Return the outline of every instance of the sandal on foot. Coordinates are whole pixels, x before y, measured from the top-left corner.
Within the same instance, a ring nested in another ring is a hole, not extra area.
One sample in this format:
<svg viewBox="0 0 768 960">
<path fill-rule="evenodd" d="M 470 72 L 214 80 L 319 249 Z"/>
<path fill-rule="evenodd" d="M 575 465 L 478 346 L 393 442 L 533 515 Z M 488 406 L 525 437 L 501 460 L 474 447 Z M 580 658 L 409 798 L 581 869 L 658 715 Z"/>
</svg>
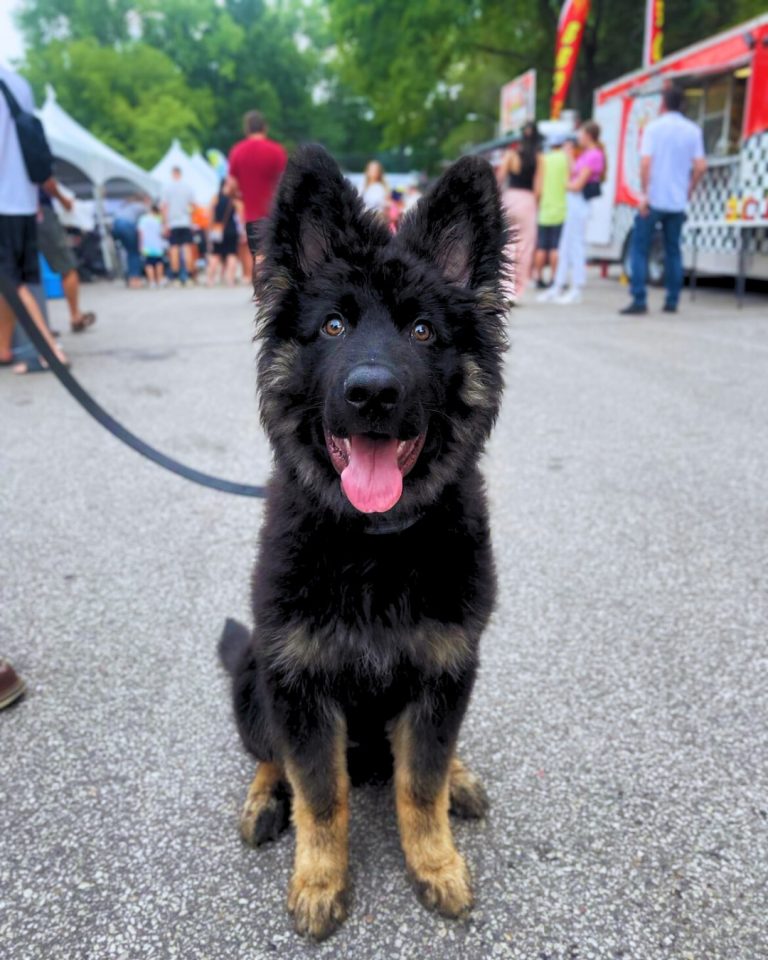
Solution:
<svg viewBox="0 0 768 960">
<path fill-rule="evenodd" d="M 71 323 L 71 331 L 74 333 L 79 333 L 84 331 L 96 322 L 96 315 L 92 312 L 87 312 L 82 314 L 81 314 L 79 318 Z"/>
</svg>

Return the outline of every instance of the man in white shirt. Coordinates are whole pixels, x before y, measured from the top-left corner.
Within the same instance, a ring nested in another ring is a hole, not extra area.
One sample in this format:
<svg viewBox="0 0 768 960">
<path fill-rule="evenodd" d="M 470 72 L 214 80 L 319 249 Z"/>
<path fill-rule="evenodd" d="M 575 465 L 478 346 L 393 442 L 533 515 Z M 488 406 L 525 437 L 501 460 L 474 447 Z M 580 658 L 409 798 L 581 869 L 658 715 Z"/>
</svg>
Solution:
<svg viewBox="0 0 768 960">
<path fill-rule="evenodd" d="M 194 206 L 194 193 L 190 185 L 183 180 L 181 168 L 175 166 L 172 170 L 172 180 L 165 188 L 162 207 L 164 222 L 169 242 L 169 258 L 171 271 L 174 275 L 176 283 L 186 282 L 187 274 L 194 279 L 195 252 L 193 245 L 192 222 L 192 213 Z M 182 264 L 180 257 L 180 248 L 183 248 L 184 259 Z"/>
<path fill-rule="evenodd" d="M 641 147 L 641 195 L 631 240 L 631 283 L 632 303 L 620 312 L 626 315 L 647 314 L 646 284 L 648 255 L 657 223 L 661 224 L 664 238 L 666 299 L 663 310 L 668 313 L 676 313 L 683 280 L 683 270 L 680 238 L 690 197 L 706 169 L 702 131 L 699 126 L 682 115 L 683 95 L 679 88 L 672 86 L 663 91 L 663 113 L 645 127 Z"/>
<path fill-rule="evenodd" d="M 66 356 L 49 332 L 41 311 L 28 285 L 40 283 L 36 222 L 38 206 L 38 188 L 29 178 L 22 154 L 14 121 L 5 94 L 0 89 L 0 272 L 13 281 L 22 302 L 52 349 L 63 363 L 68 363 Z M 0 367 L 12 364 L 12 339 L 15 319 L 8 303 L 0 295 Z M 27 82 L 13 71 L 0 67 L 0 77 L 23 110 L 30 113 L 34 111 L 33 95 Z M 39 359 L 15 367 L 17 373 L 35 372 L 47 369 Z"/>
</svg>

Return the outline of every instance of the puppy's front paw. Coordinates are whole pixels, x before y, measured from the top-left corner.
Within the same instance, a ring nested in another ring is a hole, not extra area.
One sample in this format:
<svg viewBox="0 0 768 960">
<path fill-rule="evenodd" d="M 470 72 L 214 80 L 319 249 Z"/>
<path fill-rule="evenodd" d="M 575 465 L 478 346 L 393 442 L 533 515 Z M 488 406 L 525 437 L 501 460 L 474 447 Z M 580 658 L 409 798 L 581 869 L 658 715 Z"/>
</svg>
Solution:
<svg viewBox="0 0 768 960">
<path fill-rule="evenodd" d="M 240 829 L 243 839 L 252 846 L 258 846 L 268 841 L 276 840 L 289 824 L 289 797 L 285 791 L 259 793 L 249 797 L 243 808 L 240 819 Z"/>
<path fill-rule="evenodd" d="M 490 801 L 483 785 L 477 778 L 471 775 L 456 782 L 451 781 L 450 790 L 450 811 L 453 815 L 466 819 L 481 819 L 487 815 L 490 805 Z"/>
<path fill-rule="evenodd" d="M 346 886 L 343 878 L 319 880 L 309 875 L 294 874 L 289 888 L 288 901 L 288 908 L 294 918 L 295 929 L 301 936 L 309 936 L 318 941 L 324 939 L 334 932 L 347 917 L 347 907 Z"/>
<path fill-rule="evenodd" d="M 417 893 L 421 901 L 427 908 L 432 909 L 447 917 L 460 918 L 466 915 L 471 908 L 473 901 L 469 872 L 464 859 L 456 852 L 444 863 L 433 865 L 423 865 L 418 872 L 411 870 Z"/>
</svg>

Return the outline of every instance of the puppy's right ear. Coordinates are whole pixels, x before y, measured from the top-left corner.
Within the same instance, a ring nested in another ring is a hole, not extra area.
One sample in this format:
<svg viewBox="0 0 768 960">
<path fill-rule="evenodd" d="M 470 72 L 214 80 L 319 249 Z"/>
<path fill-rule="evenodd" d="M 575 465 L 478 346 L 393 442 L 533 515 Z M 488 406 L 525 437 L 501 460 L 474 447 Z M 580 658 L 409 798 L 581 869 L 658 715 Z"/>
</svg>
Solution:
<svg viewBox="0 0 768 960">
<path fill-rule="evenodd" d="M 320 145 L 301 146 L 291 158 L 283 175 L 266 229 L 265 254 L 268 261 L 276 267 L 285 269 L 293 276 L 310 277 L 319 265 L 335 256 L 343 256 L 346 250 L 362 240 L 363 225 L 361 200 L 354 188 L 344 177 L 334 159 Z"/>
</svg>

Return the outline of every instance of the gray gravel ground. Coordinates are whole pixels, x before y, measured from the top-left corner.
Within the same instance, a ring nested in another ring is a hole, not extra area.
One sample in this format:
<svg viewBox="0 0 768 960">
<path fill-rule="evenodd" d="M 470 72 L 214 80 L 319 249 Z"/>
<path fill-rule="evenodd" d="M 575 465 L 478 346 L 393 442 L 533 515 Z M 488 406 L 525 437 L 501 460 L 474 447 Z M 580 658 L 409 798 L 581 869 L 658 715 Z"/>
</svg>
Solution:
<svg viewBox="0 0 768 960">
<path fill-rule="evenodd" d="M 389 791 L 366 789 L 353 795 L 351 917 L 341 933 L 318 947 L 296 939 L 283 903 L 294 843 L 290 836 L 257 852 L 240 844 L 235 819 L 253 768 L 237 741 L 214 644 L 225 615 L 247 616 L 247 586 L 261 504 L 196 488 L 142 460 L 87 419 L 50 376 L 0 376 L 2 555 L 0 648 L 29 680 L 27 700 L 0 715 L 0 955 L 11 960 L 94 958 L 410 958 L 515 958 L 521 960 L 765 960 L 768 945 L 768 308 L 756 298 L 738 313 L 728 293 L 705 293 L 677 317 L 619 318 L 623 294 L 615 282 L 594 283 L 583 306 L 569 309 L 528 304 L 513 314 L 504 413 L 486 460 L 502 589 L 499 609 L 485 639 L 482 671 L 463 733 L 463 755 L 486 782 L 494 807 L 486 824 L 456 824 L 456 837 L 474 873 L 478 906 L 465 926 L 433 917 L 419 906 L 406 880 Z M 203 469 L 258 483 L 270 460 L 255 414 L 249 296 L 243 291 L 137 291 L 87 287 L 83 299 L 100 314 L 98 327 L 80 338 L 66 337 L 78 374 L 111 411 L 152 442 Z M 55 324 L 65 325 L 63 304 L 50 307 Z"/>
</svg>

